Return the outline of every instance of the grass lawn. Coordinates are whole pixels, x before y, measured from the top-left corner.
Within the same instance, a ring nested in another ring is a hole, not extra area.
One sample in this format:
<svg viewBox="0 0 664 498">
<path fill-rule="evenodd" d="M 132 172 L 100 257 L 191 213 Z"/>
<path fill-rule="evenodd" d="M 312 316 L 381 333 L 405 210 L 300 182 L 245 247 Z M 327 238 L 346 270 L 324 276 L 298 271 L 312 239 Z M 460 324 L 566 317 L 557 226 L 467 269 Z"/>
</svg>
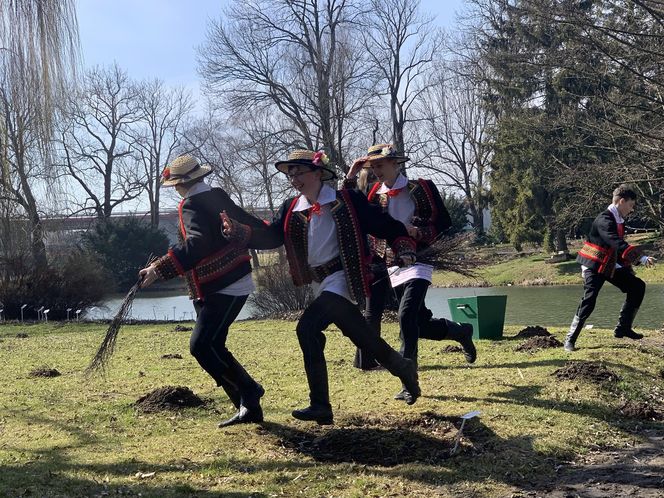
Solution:
<svg viewBox="0 0 664 498">
<path fill-rule="evenodd" d="M 445 272 L 434 272 L 433 285 L 443 287 L 477 286 L 532 285 L 582 285 L 580 266 L 574 260 L 560 263 L 548 264 L 549 254 L 537 253 L 519 256 L 507 244 L 494 247 L 480 247 L 475 250 L 489 263 L 478 271 L 478 278 L 470 279 L 457 274 Z M 635 267 L 636 274 L 647 283 L 664 283 L 664 260 L 651 268 L 647 268 L 639 266 Z M 652 237 L 644 234 L 629 237 L 630 243 L 638 245 L 645 245 L 647 254 L 652 255 L 660 259 L 660 255 L 652 246 Z M 572 256 L 576 257 L 576 253 L 581 247 L 581 241 L 574 241 L 569 243 Z"/>
<path fill-rule="evenodd" d="M 578 343 L 583 349 L 569 356 L 560 348 L 528 353 L 514 351 L 522 340 L 478 341 L 479 358 L 475 365 L 466 366 L 461 354 L 443 351 L 451 343 L 421 342 L 420 373 L 423 396 L 413 407 L 391 399 L 400 388 L 398 381 L 385 372 L 362 373 L 352 368 L 353 345 L 337 331 L 328 332 L 327 354 L 336 425 L 323 428 L 291 419 L 290 410 L 307 405 L 306 381 L 292 321 L 245 321 L 233 325 L 228 346 L 265 387 L 265 424 L 216 429 L 217 422 L 231 414 L 231 405 L 188 353 L 188 332 L 175 332 L 173 323 L 124 327 L 119 335 L 117 349 L 106 377 L 85 378 L 82 373 L 102 339 L 106 326 L 95 324 L 0 324 L 0 496 L 307 496 L 508 496 L 517 490 L 544 490 L 578 456 L 610 448 L 624 448 L 639 442 L 644 428 L 664 429 L 664 423 L 625 417 L 618 411 L 625 399 L 662 401 L 664 344 L 659 333 L 652 330 L 641 344 L 618 340 L 605 330 L 585 330 Z M 141 395 L 165 385 L 187 386 L 208 402 L 205 407 L 145 414 L 132 405 Z M 621 377 L 619 381 L 602 385 L 582 380 L 559 380 L 551 374 L 570 358 L 598 361 Z M 450 456 L 462 413 L 480 409 L 480 417 L 467 422 L 457 455 Z M 63 375 L 50 378 L 32 377 L 29 372 L 44 365 L 56 369 Z M 383 333 L 393 345 L 397 342 L 397 325 L 385 324 Z M 183 359 L 162 359 L 163 355 L 177 353 Z M 517 334 L 519 327 L 507 327 L 506 335 Z M 563 329 L 549 329 L 561 340 Z"/>
</svg>

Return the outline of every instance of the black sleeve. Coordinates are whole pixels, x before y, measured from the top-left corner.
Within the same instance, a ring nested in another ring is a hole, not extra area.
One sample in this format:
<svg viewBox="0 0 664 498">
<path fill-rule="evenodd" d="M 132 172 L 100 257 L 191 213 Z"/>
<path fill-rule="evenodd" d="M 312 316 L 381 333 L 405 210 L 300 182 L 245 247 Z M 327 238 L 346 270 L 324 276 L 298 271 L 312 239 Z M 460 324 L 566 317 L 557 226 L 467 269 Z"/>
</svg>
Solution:
<svg viewBox="0 0 664 498">
<path fill-rule="evenodd" d="M 641 249 L 626 242 L 618 233 L 618 228 L 616 220 L 608 210 L 599 215 L 595 221 L 597 225 L 598 232 L 603 241 L 615 250 L 619 259 L 624 263 L 636 265 L 640 264 L 640 258 L 643 254 Z"/>
<path fill-rule="evenodd" d="M 381 239 L 385 239 L 392 246 L 397 239 L 404 237 L 409 238 L 406 227 L 401 222 L 396 220 L 382 210 L 380 206 L 368 202 L 365 196 L 358 191 L 352 191 L 348 191 L 352 202 L 358 215 L 362 231 Z"/>
<path fill-rule="evenodd" d="M 251 233 L 247 247 L 254 249 L 271 249 L 276 248 L 284 244 L 284 228 L 285 220 L 288 210 L 293 199 L 289 199 L 282 204 L 279 211 L 272 221 L 269 225 L 261 222 L 260 226 L 251 226 Z"/>
<path fill-rule="evenodd" d="M 427 180 L 427 183 L 431 191 L 437 213 L 437 215 L 433 221 L 434 226 L 436 230 L 436 236 L 441 233 L 445 232 L 451 228 L 452 224 L 450 215 L 444 204 L 443 200 L 436 186 L 431 180 Z"/>
<path fill-rule="evenodd" d="M 180 271 L 187 271 L 194 267 L 198 262 L 209 255 L 213 251 L 212 242 L 215 238 L 219 238 L 220 234 L 211 232 L 220 225 L 212 223 L 204 209 L 197 208 L 191 198 L 185 200 L 181 209 L 182 215 L 182 221 L 185 228 L 186 237 L 184 241 L 171 247 L 168 254 L 175 258 L 181 269 Z"/>
<path fill-rule="evenodd" d="M 260 227 L 265 224 L 261 219 L 248 213 L 243 209 L 237 205 L 235 203 L 229 195 L 223 189 L 219 189 L 223 199 L 226 213 L 230 218 L 248 226 L 252 228 Z"/>
</svg>

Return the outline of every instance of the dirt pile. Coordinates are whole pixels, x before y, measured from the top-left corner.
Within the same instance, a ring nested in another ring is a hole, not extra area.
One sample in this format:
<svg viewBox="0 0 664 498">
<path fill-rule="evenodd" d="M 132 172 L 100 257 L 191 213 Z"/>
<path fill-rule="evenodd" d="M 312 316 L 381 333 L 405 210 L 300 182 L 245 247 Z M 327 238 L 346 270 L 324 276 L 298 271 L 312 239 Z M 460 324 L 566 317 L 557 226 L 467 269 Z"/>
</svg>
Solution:
<svg viewBox="0 0 664 498">
<path fill-rule="evenodd" d="M 18 338 L 28 338 L 28 334 L 24 332 L 18 332 L 15 337 Z"/>
<path fill-rule="evenodd" d="M 617 374 L 607 368 L 602 363 L 579 361 L 569 361 L 562 367 L 553 373 L 558 380 L 572 380 L 579 379 L 591 381 L 597 383 L 617 382 L 620 378 Z"/>
<path fill-rule="evenodd" d="M 515 348 L 515 351 L 530 352 L 534 352 L 541 349 L 555 348 L 562 347 L 562 343 L 553 336 L 549 335 L 550 336 L 534 336 L 530 338 L 520 345 Z"/>
<path fill-rule="evenodd" d="M 441 349 L 442 354 L 443 353 L 462 353 L 463 351 L 462 346 L 448 345 Z"/>
<path fill-rule="evenodd" d="M 161 359 L 183 359 L 182 355 L 181 355 L 177 353 L 168 353 L 170 354 L 165 354 L 161 356 Z"/>
<path fill-rule="evenodd" d="M 192 328 L 192 327 L 181 325 L 179 324 L 175 326 L 174 331 L 177 332 L 186 332 L 194 330 Z"/>
<path fill-rule="evenodd" d="M 195 407 L 203 405 L 204 401 L 192 392 L 188 387 L 178 386 L 165 386 L 155 390 L 138 399 L 135 403 L 135 407 L 141 411 L 146 413 L 150 413 L 167 410 L 176 410 L 189 407 Z"/>
<path fill-rule="evenodd" d="M 330 429 L 316 428 L 310 431 L 301 431 L 289 428 L 282 429 L 277 445 L 311 456 L 318 461 L 335 462 L 350 462 L 367 465 L 393 466 L 406 463 L 419 462 L 434 464 L 449 458 L 457 430 L 451 418 L 429 412 L 410 418 L 406 418 L 389 415 L 381 417 L 351 417 L 341 420 L 341 426 Z"/>
<path fill-rule="evenodd" d="M 43 377 L 48 378 L 57 377 L 61 375 L 61 374 L 58 370 L 54 368 L 50 368 L 46 366 L 42 366 L 34 369 L 28 373 L 30 377 Z"/>
<path fill-rule="evenodd" d="M 621 414 L 627 417 L 645 420 L 664 420 L 664 413 L 647 401 L 637 401 L 627 400 L 619 409 Z"/>
<path fill-rule="evenodd" d="M 513 337 L 518 338 L 544 337 L 551 336 L 551 333 L 545 328 L 537 325 L 535 326 L 528 326 L 520 331 Z"/>
</svg>

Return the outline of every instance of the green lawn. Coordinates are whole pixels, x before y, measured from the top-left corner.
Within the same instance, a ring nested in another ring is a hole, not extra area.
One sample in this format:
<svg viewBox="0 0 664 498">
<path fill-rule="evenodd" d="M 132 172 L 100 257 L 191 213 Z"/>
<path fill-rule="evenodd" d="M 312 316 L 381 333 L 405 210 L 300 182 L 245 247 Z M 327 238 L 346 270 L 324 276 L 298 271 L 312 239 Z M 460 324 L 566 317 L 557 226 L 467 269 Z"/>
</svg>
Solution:
<svg viewBox="0 0 664 498">
<path fill-rule="evenodd" d="M 649 425 L 664 428 L 664 424 L 626 418 L 617 412 L 623 398 L 644 399 L 662 388 L 662 341 L 653 330 L 642 344 L 616 340 L 605 330 L 583 331 L 575 359 L 600 360 L 623 379 L 609 388 L 582 381 L 559 381 L 551 374 L 571 357 L 558 348 L 531 353 L 514 352 L 520 340 L 478 341 L 479 360 L 468 367 L 460 354 L 442 352 L 449 343 L 421 342 L 420 375 L 424 396 L 412 407 L 391 399 L 400 384 L 386 372 L 361 373 L 351 367 L 352 345 L 336 331 L 328 332 L 327 352 L 336 425 L 323 428 L 291 419 L 290 410 L 306 405 L 306 383 L 292 321 L 243 321 L 233 326 L 229 346 L 267 390 L 263 405 L 267 423 L 219 430 L 216 422 L 231 414 L 230 403 L 188 354 L 188 332 L 175 332 L 170 324 L 123 327 L 107 377 L 87 379 L 81 374 L 102 339 L 106 327 L 94 324 L 0 325 L 0 496 L 314 496 L 505 496 L 519 489 L 542 489 L 575 456 L 607 447 L 622 448 L 639 440 L 639 429 Z M 135 410 L 132 403 L 149 391 L 165 385 L 184 385 L 209 402 L 207 407 L 145 415 Z M 483 414 L 466 425 L 458 454 L 449 456 L 461 414 L 478 409 Z M 32 378 L 28 372 L 41 365 L 55 368 L 63 375 L 52 378 Z M 366 459 L 379 453 L 398 465 L 380 466 Z M 393 345 L 397 341 L 396 325 L 387 323 L 384 334 Z M 180 353 L 184 359 L 161 359 L 167 353 Z M 329 463 L 325 447 L 337 457 Z M 335 453 L 331 441 L 346 450 Z M 514 335 L 519 328 L 509 327 L 505 334 Z M 554 329 L 555 335 L 562 339 L 563 329 Z"/>
<path fill-rule="evenodd" d="M 489 264 L 478 270 L 478 276 L 475 280 L 452 273 L 440 272 L 434 273 L 433 285 L 443 287 L 475 286 L 532 285 L 559 285 L 582 284 L 580 266 L 574 260 L 555 264 L 550 264 L 546 262 L 549 258 L 549 254 L 539 253 L 518 256 L 506 245 L 495 247 L 482 247 L 477 249 L 482 256 Z M 655 267 L 647 268 L 639 266 L 635 267 L 636 274 L 648 283 L 664 283 L 664 261 L 660 261 Z M 649 255 L 654 255 L 659 258 L 659 254 L 651 248 L 652 241 L 642 235 L 630 237 L 633 244 L 645 244 Z M 578 241 L 570 245 L 571 254 L 575 257 L 580 245 Z"/>
</svg>

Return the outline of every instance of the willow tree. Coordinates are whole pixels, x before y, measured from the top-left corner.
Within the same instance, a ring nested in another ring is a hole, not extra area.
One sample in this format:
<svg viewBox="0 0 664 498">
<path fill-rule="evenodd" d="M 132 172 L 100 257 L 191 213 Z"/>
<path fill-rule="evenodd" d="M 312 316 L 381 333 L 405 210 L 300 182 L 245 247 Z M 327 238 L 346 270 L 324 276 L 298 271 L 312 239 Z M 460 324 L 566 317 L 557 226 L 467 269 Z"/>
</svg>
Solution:
<svg viewBox="0 0 664 498">
<path fill-rule="evenodd" d="M 0 0 L 0 82 L 3 98 L 0 104 L 0 202 L 16 204 L 22 209 L 30 224 L 32 253 L 36 264 L 41 267 L 47 263 L 40 212 L 34 191 L 36 185 L 35 170 L 50 177 L 50 145 L 57 116 L 58 102 L 67 88 L 67 83 L 75 73 L 78 62 L 79 40 L 74 0 Z M 35 163 L 39 163 L 40 168 L 35 168 Z"/>
</svg>

